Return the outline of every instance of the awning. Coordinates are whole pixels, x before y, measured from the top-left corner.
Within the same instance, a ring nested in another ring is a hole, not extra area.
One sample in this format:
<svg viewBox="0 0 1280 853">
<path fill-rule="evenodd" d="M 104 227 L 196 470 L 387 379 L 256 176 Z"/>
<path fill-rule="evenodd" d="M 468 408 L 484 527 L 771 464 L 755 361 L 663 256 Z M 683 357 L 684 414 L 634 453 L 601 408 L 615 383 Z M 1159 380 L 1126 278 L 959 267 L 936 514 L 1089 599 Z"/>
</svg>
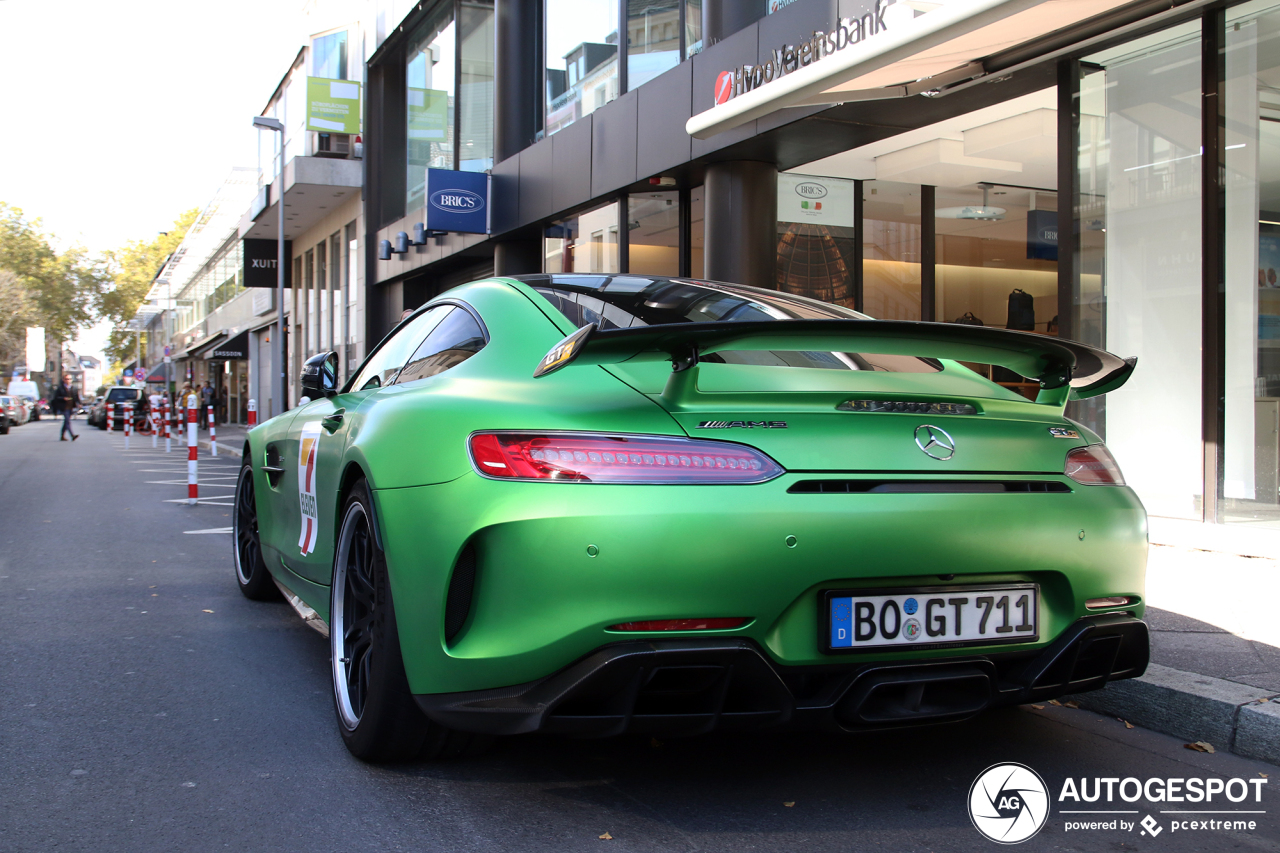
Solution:
<svg viewBox="0 0 1280 853">
<path fill-rule="evenodd" d="M 146 378 L 146 383 L 164 383 L 168 381 L 167 371 L 168 365 L 162 363 L 153 367 L 150 373 Z"/>
<path fill-rule="evenodd" d="M 207 348 L 204 352 L 204 358 L 211 360 L 231 360 L 248 358 L 248 331 L 241 331 L 228 339 L 217 343 L 211 348 Z"/>
<path fill-rule="evenodd" d="M 179 355 L 183 358 L 197 358 L 204 357 L 205 351 L 227 336 L 225 331 L 219 331 L 191 344 L 184 352 Z"/>
<path fill-rule="evenodd" d="M 983 76 L 982 59 L 1133 3 L 1133 0 L 950 0 L 929 12 L 897 23 L 819 60 L 734 97 L 690 118 L 685 126 L 690 135 L 704 139 L 784 108 L 908 96 Z"/>
</svg>

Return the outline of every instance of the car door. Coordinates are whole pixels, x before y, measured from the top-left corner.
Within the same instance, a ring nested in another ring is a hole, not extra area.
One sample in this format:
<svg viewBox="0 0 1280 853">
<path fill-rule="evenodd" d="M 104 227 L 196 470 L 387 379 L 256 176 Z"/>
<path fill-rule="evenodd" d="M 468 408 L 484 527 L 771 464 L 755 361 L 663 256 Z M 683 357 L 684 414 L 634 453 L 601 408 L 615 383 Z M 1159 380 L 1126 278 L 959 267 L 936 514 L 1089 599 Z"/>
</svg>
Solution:
<svg viewBox="0 0 1280 853">
<path fill-rule="evenodd" d="M 306 403 L 298 409 L 289 426 L 286 441 L 280 443 L 283 471 L 281 493 L 288 505 L 280 515 L 285 521 L 279 536 L 286 565 L 297 574 L 316 583 L 330 584 L 339 513 L 338 500 L 349 437 L 358 431 L 359 411 L 366 399 L 392 385 L 411 354 L 448 311 L 437 306 L 412 315 L 386 338 L 339 395 Z"/>
</svg>

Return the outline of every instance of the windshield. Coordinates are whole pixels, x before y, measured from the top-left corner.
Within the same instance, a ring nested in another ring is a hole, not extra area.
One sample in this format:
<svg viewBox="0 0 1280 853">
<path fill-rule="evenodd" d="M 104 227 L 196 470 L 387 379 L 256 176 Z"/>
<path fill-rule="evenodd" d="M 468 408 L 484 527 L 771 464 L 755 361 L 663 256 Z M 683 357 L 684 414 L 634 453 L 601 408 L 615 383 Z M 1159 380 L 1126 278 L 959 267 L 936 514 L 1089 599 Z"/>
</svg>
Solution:
<svg viewBox="0 0 1280 853">
<path fill-rule="evenodd" d="M 600 330 L 686 323 L 729 322 L 810 319 L 872 320 L 867 315 L 839 306 L 785 293 L 726 283 L 632 275 L 595 276 L 567 275 L 520 276 L 578 328 L 595 323 Z M 844 370 L 928 373 L 939 370 L 935 362 L 910 356 L 806 351 L 728 351 L 705 356 L 702 361 Z"/>
<path fill-rule="evenodd" d="M 117 402 L 136 401 L 139 397 L 139 393 L 138 389 L 126 388 L 114 388 L 109 390 L 107 397 L 108 402 Z"/>
</svg>

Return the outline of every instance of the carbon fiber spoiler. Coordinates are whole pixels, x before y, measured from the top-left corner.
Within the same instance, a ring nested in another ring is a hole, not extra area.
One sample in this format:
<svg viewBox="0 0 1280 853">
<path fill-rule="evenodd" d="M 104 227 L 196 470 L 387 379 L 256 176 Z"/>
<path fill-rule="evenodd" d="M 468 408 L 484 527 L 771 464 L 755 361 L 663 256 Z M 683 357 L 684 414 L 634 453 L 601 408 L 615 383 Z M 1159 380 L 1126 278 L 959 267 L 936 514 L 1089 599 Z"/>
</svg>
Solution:
<svg viewBox="0 0 1280 853">
<path fill-rule="evenodd" d="M 570 365 L 595 365 L 667 360 L 677 373 L 696 365 L 703 355 L 730 350 L 857 352 L 938 358 L 998 365 L 1040 382 L 1044 402 L 1066 403 L 1067 391 L 1074 400 L 1105 394 L 1122 386 L 1136 367 L 1137 358 L 1124 359 L 1103 350 L 1071 341 L 1029 333 L 945 323 L 832 319 L 668 324 L 601 331 L 591 323 L 562 340 L 543 357 L 532 375 L 537 379 Z"/>
</svg>

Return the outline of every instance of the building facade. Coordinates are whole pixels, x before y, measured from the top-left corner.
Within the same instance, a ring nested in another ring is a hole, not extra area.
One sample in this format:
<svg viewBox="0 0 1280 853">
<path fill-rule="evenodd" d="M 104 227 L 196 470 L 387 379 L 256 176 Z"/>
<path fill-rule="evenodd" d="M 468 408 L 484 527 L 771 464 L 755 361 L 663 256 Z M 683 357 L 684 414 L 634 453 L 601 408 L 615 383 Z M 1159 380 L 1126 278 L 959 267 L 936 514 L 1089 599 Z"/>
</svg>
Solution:
<svg viewBox="0 0 1280 853">
<path fill-rule="evenodd" d="M 1280 4 L 1270 2 L 958 0 L 944 4 L 874 0 L 798 0 L 789 4 L 700 0 L 442 0 L 415 5 L 367 58 L 364 228 L 358 248 L 365 286 L 364 336 L 372 344 L 412 308 L 455 284 L 484 275 L 561 271 L 669 274 L 730 280 L 841 303 L 881 318 L 969 323 L 1073 338 L 1139 359 L 1139 370 L 1122 393 L 1070 405 L 1069 414 L 1104 435 L 1153 518 L 1207 523 L 1231 534 L 1280 527 L 1280 344 L 1280 218 L 1270 194 L 1280 191 L 1280 140 L 1277 136 Z M 492 172 L 490 233 L 433 235 L 380 259 L 378 250 L 424 222 L 421 188 L 426 167 Z M 977 366 L 1013 390 L 1032 392 L 1024 378 Z"/>
</svg>

